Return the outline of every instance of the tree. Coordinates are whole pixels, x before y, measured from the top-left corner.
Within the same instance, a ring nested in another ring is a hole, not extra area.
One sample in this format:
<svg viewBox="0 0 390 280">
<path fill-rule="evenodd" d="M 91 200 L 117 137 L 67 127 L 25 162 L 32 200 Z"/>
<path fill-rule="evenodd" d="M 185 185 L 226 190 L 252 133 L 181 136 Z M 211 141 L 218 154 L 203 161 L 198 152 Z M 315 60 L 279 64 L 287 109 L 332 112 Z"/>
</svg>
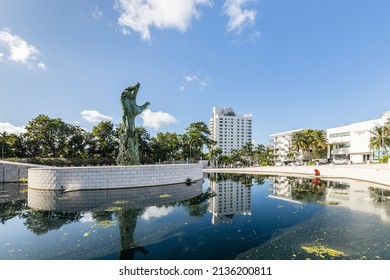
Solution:
<svg viewBox="0 0 390 280">
<path fill-rule="evenodd" d="M 102 121 L 92 129 L 92 135 L 96 141 L 96 148 L 97 156 L 101 158 L 115 159 L 115 153 L 118 146 L 118 142 L 114 135 L 115 134 L 114 127 L 113 123 L 109 121 Z"/>
<path fill-rule="evenodd" d="M 376 148 L 378 149 L 383 148 L 387 156 L 388 154 L 387 147 L 390 143 L 390 130 L 389 126 L 385 125 L 385 126 L 376 125 L 371 132 L 371 136 L 369 146 L 371 148 Z"/>
<path fill-rule="evenodd" d="M 180 136 L 175 133 L 168 133 L 170 132 L 163 133 L 159 132 L 156 136 L 151 138 L 150 145 L 152 157 L 155 161 L 161 161 L 179 159 L 179 153 L 181 145 Z"/>
<path fill-rule="evenodd" d="M 247 143 L 246 142 L 242 148 L 241 146 L 241 153 L 243 157 L 244 163 L 245 161 L 245 165 L 249 165 L 253 164 L 254 160 L 254 156 L 255 152 L 253 149 L 254 149 L 254 145 L 252 143 L 248 142 Z"/>
<path fill-rule="evenodd" d="M 140 163 L 143 164 L 151 164 L 155 162 L 153 159 L 152 151 L 150 141 L 151 141 L 151 137 L 147 130 L 143 127 L 142 126 L 138 126 L 137 128 L 136 126 L 136 131 L 138 138 L 139 147 Z"/>
<path fill-rule="evenodd" d="M 274 153 L 273 149 L 269 148 L 271 147 L 266 147 L 265 151 L 263 155 L 263 158 L 262 163 L 265 163 L 267 165 L 273 165 L 274 163 L 274 162 L 276 155 Z"/>
<path fill-rule="evenodd" d="M 211 160 L 215 160 L 222 154 L 222 150 L 220 148 L 214 147 L 210 150 L 209 151 L 209 159 Z"/>
<path fill-rule="evenodd" d="M 210 139 L 210 132 L 207 125 L 203 122 L 194 122 L 196 123 L 191 123 L 186 129 L 187 133 L 189 137 L 188 139 L 189 143 L 188 143 L 193 150 L 193 156 L 196 160 L 200 158 L 205 156 L 204 155 L 202 151 L 204 146 L 206 146 L 209 150 L 216 142 Z"/>
<path fill-rule="evenodd" d="M 6 154 L 7 146 L 7 132 L 3 131 L 4 132 L 0 133 L 1 153 L 2 154 L 0 154 L 2 158 L 5 158 L 7 153 Z"/>
<path fill-rule="evenodd" d="M 16 134 L 10 134 L 6 139 L 8 147 L 8 152 L 7 156 L 10 157 L 22 158 L 26 157 L 26 142 L 25 138 L 23 134 L 18 135 Z"/>
<path fill-rule="evenodd" d="M 86 131 L 86 130 L 79 126 L 72 125 L 68 125 L 69 127 L 69 134 L 66 145 L 64 149 L 64 157 L 69 158 L 79 159 L 83 159 L 88 158 L 88 154 L 86 151 L 87 146 L 89 137 L 88 137 L 90 133 Z"/>
<path fill-rule="evenodd" d="M 259 144 L 255 147 L 254 148 L 255 162 L 259 164 L 261 164 L 263 157 L 264 154 L 266 149 L 264 144 Z"/>
<path fill-rule="evenodd" d="M 298 154 L 302 154 L 304 158 L 311 160 L 312 155 L 313 151 L 317 156 L 321 156 L 325 150 L 327 146 L 327 139 L 326 132 L 322 130 L 305 129 L 307 130 L 302 130 L 297 132 L 293 134 L 292 139 L 292 147 Z"/>
<path fill-rule="evenodd" d="M 325 155 L 325 151 L 327 147 L 327 143 L 328 144 L 326 132 L 323 130 L 311 130 L 310 133 L 310 141 L 311 139 L 310 147 L 313 151 L 316 156 L 317 157 L 321 157 Z"/>
<path fill-rule="evenodd" d="M 218 164 L 220 164 L 226 166 L 228 166 L 232 164 L 233 163 L 233 159 L 232 156 L 228 155 L 222 155 L 219 157 Z"/>
<path fill-rule="evenodd" d="M 297 152 L 295 151 L 291 151 L 293 152 L 289 152 L 287 155 L 287 159 L 291 161 L 295 161 L 294 162 L 296 161 Z"/>
<path fill-rule="evenodd" d="M 57 158 L 64 155 L 64 150 L 66 146 L 68 138 L 70 134 L 70 130 L 69 125 L 65 123 L 59 118 L 52 119 L 45 115 L 40 114 L 36 118 L 29 122 L 26 128 L 26 134 L 25 132 L 27 147 L 28 145 L 28 152 L 30 156 L 51 157 Z"/>
<path fill-rule="evenodd" d="M 305 155 L 305 150 L 306 152 L 309 148 L 309 143 L 307 135 L 304 130 L 296 132 L 292 136 L 292 149 L 294 150 L 299 154 Z"/>
</svg>

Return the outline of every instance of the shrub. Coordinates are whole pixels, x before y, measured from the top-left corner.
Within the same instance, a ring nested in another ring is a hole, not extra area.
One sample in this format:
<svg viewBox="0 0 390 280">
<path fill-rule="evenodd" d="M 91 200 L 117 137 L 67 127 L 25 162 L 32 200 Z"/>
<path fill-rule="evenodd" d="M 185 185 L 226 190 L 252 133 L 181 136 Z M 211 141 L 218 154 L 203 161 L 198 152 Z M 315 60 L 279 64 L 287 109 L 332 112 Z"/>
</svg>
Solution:
<svg viewBox="0 0 390 280">
<path fill-rule="evenodd" d="M 378 160 L 382 163 L 388 163 L 389 157 L 390 156 L 385 155 L 387 156 L 384 156 Z"/>
</svg>

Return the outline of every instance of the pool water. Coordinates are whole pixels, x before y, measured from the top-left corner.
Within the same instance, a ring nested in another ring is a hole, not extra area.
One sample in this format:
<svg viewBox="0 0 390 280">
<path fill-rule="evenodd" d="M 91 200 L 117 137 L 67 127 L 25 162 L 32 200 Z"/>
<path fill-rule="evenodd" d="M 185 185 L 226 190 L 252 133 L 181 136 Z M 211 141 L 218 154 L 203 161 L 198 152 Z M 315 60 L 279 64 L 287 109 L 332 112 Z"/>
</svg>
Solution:
<svg viewBox="0 0 390 280">
<path fill-rule="evenodd" d="M 390 261 L 390 188 L 356 181 L 328 181 L 317 179 L 280 176 L 258 176 L 239 174 L 206 174 L 203 180 L 188 185 L 184 184 L 145 188 L 73 192 L 60 192 L 27 190 L 26 186 L 14 184 L 0 184 L 0 259 L 14 259 L 35 260 L 60 259 L 64 260 L 81 259 L 197 260 L 266 259 L 385 259 Z"/>
</svg>

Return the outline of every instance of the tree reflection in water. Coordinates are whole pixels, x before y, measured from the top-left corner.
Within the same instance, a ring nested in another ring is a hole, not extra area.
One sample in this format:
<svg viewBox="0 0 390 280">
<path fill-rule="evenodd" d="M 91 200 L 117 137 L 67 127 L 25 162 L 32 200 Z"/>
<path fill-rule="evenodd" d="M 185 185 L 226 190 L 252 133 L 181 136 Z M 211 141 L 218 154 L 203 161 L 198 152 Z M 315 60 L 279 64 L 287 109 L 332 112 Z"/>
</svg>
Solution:
<svg viewBox="0 0 390 280">
<path fill-rule="evenodd" d="M 211 182 L 220 183 L 218 182 L 230 181 L 242 184 L 243 186 L 250 187 L 256 184 L 260 185 L 264 184 L 265 180 L 271 177 L 268 175 L 260 175 L 248 174 L 226 173 L 216 173 L 210 174 L 209 172 L 208 177 L 208 178 Z"/>
<path fill-rule="evenodd" d="M 79 221 L 83 216 L 83 214 L 79 212 L 64 212 L 42 211 L 27 211 L 22 214 L 22 216 L 25 220 L 24 224 L 29 230 L 38 235 L 42 235 L 47 233 L 52 230 L 56 230 L 61 228 L 63 226 L 70 223 Z"/>
<path fill-rule="evenodd" d="M 292 198 L 304 202 L 315 202 L 323 200 L 326 193 L 327 186 L 325 182 L 317 178 L 313 179 L 308 178 L 304 178 L 288 177 L 288 181 L 292 188 Z"/>
</svg>

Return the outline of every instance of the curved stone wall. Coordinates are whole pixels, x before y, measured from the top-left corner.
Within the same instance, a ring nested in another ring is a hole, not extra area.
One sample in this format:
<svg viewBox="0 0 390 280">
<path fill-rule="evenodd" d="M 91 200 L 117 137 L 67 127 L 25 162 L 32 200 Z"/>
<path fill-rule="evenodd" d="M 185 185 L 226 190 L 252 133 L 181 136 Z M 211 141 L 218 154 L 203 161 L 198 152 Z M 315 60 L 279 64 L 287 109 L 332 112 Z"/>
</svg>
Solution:
<svg viewBox="0 0 390 280">
<path fill-rule="evenodd" d="M 32 189 L 51 190 L 61 190 L 68 191 L 124 188 L 139 187 L 154 186 L 183 183 L 189 178 L 192 180 L 199 180 L 203 178 L 202 163 L 196 164 L 180 164 L 158 165 L 113 166 L 95 167 L 63 167 L 33 168 L 28 170 L 28 187 Z"/>
<path fill-rule="evenodd" d="M 31 168 L 37 167 L 41 167 L 41 166 L 34 164 L 28 164 L 15 162 L 5 161 L 0 160 L 0 183 L 12 183 L 19 182 L 23 179 L 27 178 L 28 176 L 28 169 Z"/>
</svg>

